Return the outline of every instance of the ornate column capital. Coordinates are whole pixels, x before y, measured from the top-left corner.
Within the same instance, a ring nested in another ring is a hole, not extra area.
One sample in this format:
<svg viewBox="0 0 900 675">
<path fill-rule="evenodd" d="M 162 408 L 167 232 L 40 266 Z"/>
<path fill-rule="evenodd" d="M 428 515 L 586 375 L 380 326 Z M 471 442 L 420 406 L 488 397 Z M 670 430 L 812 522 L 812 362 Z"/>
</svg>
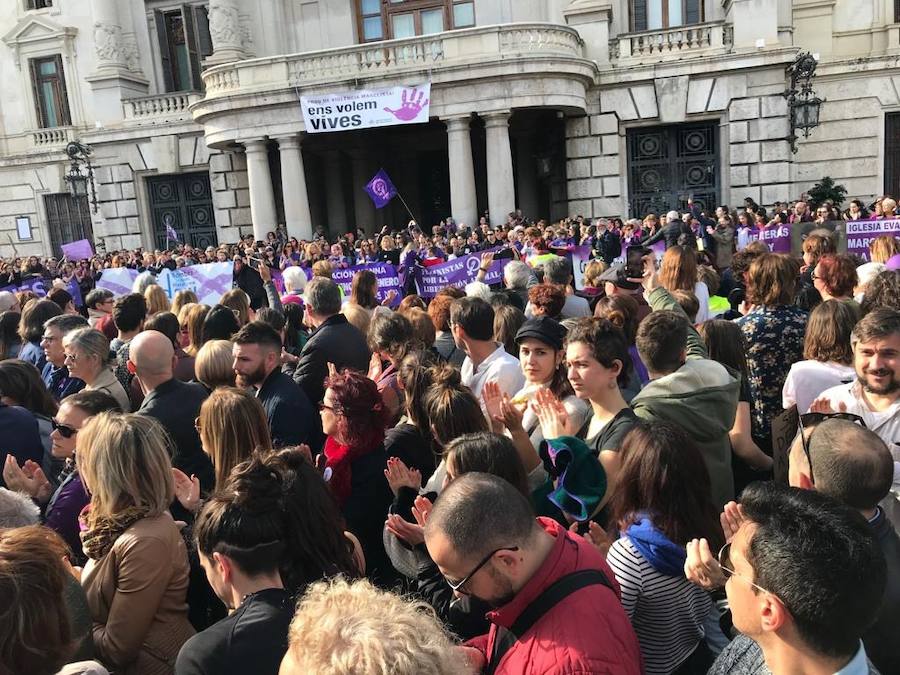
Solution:
<svg viewBox="0 0 900 675">
<path fill-rule="evenodd" d="M 479 113 L 479 116 L 484 120 L 486 128 L 508 126 L 511 115 L 512 114 L 510 110 L 502 110 L 498 111 Z"/>
</svg>

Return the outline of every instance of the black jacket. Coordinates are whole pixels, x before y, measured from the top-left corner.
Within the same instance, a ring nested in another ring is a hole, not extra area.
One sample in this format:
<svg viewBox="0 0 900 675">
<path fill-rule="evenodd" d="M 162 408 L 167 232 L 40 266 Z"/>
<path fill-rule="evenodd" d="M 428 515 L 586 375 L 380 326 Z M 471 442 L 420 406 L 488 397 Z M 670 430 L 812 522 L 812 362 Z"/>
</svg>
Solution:
<svg viewBox="0 0 900 675">
<path fill-rule="evenodd" d="M 199 478 L 202 490 L 209 493 L 215 486 L 214 472 L 210 459 L 203 450 L 199 436 L 194 423 L 199 414 L 202 403 L 208 396 L 207 390 L 201 385 L 193 383 L 185 383 L 173 378 L 157 387 L 145 397 L 137 414 L 145 415 L 156 419 L 163 425 L 172 440 L 172 464 L 189 476 L 195 475 Z"/>
<path fill-rule="evenodd" d="M 270 373 L 258 391 L 257 397 L 265 410 L 274 448 L 293 446 L 303 443 L 309 443 L 314 426 L 315 415 L 311 403 L 302 389 L 287 375 L 282 372 L 278 367 Z"/>
<path fill-rule="evenodd" d="M 682 234 L 691 235 L 691 240 L 693 243 L 693 234 L 690 227 L 679 219 L 675 221 L 670 221 L 653 235 L 642 240 L 641 246 L 649 246 L 659 241 L 665 239 L 666 249 L 678 245 L 679 238 Z"/>
<path fill-rule="evenodd" d="M 315 404 L 322 400 L 324 393 L 324 381 L 328 373 L 328 363 L 333 363 L 338 371 L 347 368 L 367 373 L 371 354 L 366 343 L 366 338 L 361 332 L 348 322 L 344 314 L 336 314 L 325 320 L 311 336 L 303 348 L 293 376 L 294 380 L 306 394 L 309 401 Z"/>
<path fill-rule="evenodd" d="M 251 307 L 255 310 L 265 306 L 267 302 L 267 296 L 262 279 L 257 271 L 245 264 L 239 272 L 234 274 L 233 279 L 234 285 L 244 291 L 249 296 Z"/>
</svg>

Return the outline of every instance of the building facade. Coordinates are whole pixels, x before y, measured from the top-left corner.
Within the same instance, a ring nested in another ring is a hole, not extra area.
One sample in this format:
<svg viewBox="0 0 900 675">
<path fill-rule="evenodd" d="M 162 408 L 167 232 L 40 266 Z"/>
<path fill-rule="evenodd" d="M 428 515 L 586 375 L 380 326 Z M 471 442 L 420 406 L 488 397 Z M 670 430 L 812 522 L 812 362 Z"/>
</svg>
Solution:
<svg viewBox="0 0 900 675">
<path fill-rule="evenodd" d="M 794 197 L 828 174 L 861 199 L 900 190 L 900 0 L 268 0 L 262 3 L 233 0 L 2 0 L 0 19 L 0 75 L 8 85 L 0 102 L 0 254 L 58 255 L 60 244 L 87 237 L 104 249 L 163 247 L 169 224 L 182 240 L 197 246 L 231 242 L 251 231 L 260 237 L 280 224 L 300 239 L 321 226 L 336 234 L 361 225 L 369 231 L 410 219 L 399 200 L 375 210 L 361 186 L 381 167 L 390 174 L 416 219 L 428 226 L 449 215 L 469 224 L 487 211 L 497 220 L 518 206 L 529 216 L 555 219 L 569 214 L 627 216 L 679 207 L 690 197 L 701 204 L 738 204 L 747 196 L 764 205 Z M 427 83 L 431 84 L 429 123 L 314 134 L 305 130 L 299 97 Z M 803 49 L 819 59 L 814 89 L 824 100 L 818 126 L 791 151 L 786 69 Z M 91 147 L 96 199 L 68 194 L 66 146 L 73 139 Z"/>
</svg>

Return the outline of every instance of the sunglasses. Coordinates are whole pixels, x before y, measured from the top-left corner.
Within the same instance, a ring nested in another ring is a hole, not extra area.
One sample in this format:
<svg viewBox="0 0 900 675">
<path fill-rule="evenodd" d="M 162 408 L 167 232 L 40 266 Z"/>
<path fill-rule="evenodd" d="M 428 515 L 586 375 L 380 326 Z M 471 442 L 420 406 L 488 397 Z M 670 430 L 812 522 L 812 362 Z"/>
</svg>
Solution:
<svg viewBox="0 0 900 675">
<path fill-rule="evenodd" d="M 58 431 L 62 437 L 68 439 L 72 437 L 79 431 L 73 427 L 66 425 L 61 424 L 55 419 L 51 419 L 51 423 L 52 429 Z"/>
<path fill-rule="evenodd" d="M 798 422 L 798 428 L 801 438 L 802 447 L 808 463 L 810 473 L 809 477 L 811 482 L 815 483 L 813 472 L 813 468 L 809 446 L 810 439 L 815 432 L 815 426 L 828 419 L 836 419 L 847 420 L 866 428 L 865 422 L 861 416 L 855 414 L 843 412 L 828 413 L 812 412 L 799 415 Z M 805 432 L 807 427 L 814 427 L 807 436 Z"/>
<path fill-rule="evenodd" d="M 445 580 L 453 591 L 464 594 L 469 594 L 462 587 L 476 574 L 499 552 L 506 551 L 514 552 L 520 550 L 517 545 L 512 547 L 502 547 L 492 551 L 467 575 L 461 580 L 456 583 L 445 577 Z"/>
</svg>

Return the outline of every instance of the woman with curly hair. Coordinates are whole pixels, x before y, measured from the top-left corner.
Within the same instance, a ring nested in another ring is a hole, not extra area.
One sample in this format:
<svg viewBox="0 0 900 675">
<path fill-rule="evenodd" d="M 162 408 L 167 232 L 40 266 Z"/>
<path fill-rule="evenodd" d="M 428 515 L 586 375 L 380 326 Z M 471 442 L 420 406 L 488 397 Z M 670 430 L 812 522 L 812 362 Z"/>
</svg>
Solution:
<svg viewBox="0 0 900 675">
<path fill-rule="evenodd" d="M 852 258 L 846 255 L 834 254 L 826 254 L 819 259 L 812 275 L 813 284 L 825 301 L 833 299 L 847 302 L 855 307 L 857 303 L 853 299 L 853 294 L 857 281 L 856 266 Z"/>
<path fill-rule="evenodd" d="M 324 448 L 326 463 L 326 474 L 330 473 L 329 485 L 336 499 L 350 531 L 360 539 L 370 576 L 376 583 L 390 585 L 396 574 L 385 553 L 381 537 L 384 517 L 391 502 L 391 492 L 383 472 L 387 459 L 384 448 L 386 409 L 375 382 L 355 371 L 345 370 L 328 377 L 325 381 L 326 390 L 319 407 L 323 432 L 327 437 Z"/>
<path fill-rule="evenodd" d="M 900 271 L 887 270 L 880 273 L 873 279 L 868 284 L 861 303 L 861 310 L 863 317 L 874 309 L 881 308 L 900 310 Z"/>
</svg>

